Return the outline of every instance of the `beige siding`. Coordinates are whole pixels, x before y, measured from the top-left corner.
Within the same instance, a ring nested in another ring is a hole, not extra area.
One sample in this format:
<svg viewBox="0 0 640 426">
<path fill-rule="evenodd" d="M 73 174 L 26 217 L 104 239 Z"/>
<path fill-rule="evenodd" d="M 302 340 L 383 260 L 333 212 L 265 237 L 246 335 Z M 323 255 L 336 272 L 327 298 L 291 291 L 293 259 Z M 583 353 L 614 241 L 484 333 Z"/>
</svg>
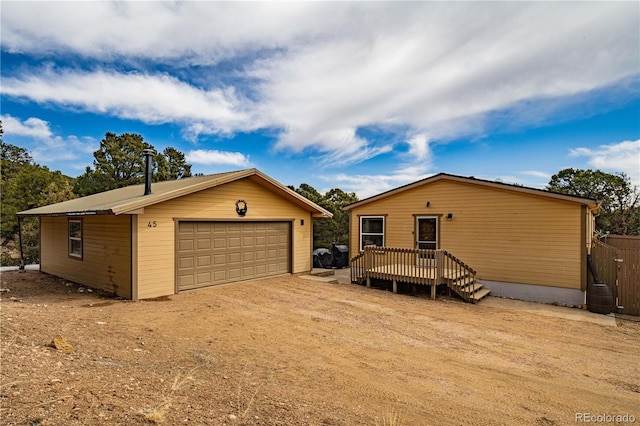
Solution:
<svg viewBox="0 0 640 426">
<path fill-rule="evenodd" d="M 138 298 L 142 299 L 174 294 L 176 277 L 175 270 L 175 219 L 241 220 L 248 221 L 276 219 L 281 220 L 292 220 L 292 273 L 304 272 L 311 270 L 311 256 L 312 220 L 311 213 L 275 194 L 249 179 L 242 179 L 230 183 L 145 208 L 144 213 L 138 216 L 137 239 Z M 248 209 L 246 217 L 240 218 L 235 211 L 235 203 L 239 198 L 247 201 Z M 305 223 L 303 227 L 299 222 L 302 218 Z"/>
<path fill-rule="evenodd" d="M 392 247 L 415 247 L 415 215 L 440 215 L 439 226 L 439 248 L 446 249 L 477 270 L 479 279 L 508 282 L 533 284 L 580 289 L 582 282 L 582 264 L 586 251 L 584 235 L 586 219 L 580 204 L 541 197 L 522 193 L 451 181 L 439 181 L 375 201 L 351 210 L 351 238 L 352 256 L 359 248 L 359 215 L 386 215 L 385 228 L 385 245 Z M 454 214 L 453 221 L 444 219 L 449 212 Z M 431 207 L 425 207 L 428 200 Z"/>
<path fill-rule="evenodd" d="M 69 258 L 68 253 L 68 217 L 41 217 L 41 271 L 48 273 L 91 287 L 114 292 L 120 296 L 127 298 L 131 298 L 131 261 L 130 216 L 82 216 L 83 226 L 83 259 Z"/>
</svg>

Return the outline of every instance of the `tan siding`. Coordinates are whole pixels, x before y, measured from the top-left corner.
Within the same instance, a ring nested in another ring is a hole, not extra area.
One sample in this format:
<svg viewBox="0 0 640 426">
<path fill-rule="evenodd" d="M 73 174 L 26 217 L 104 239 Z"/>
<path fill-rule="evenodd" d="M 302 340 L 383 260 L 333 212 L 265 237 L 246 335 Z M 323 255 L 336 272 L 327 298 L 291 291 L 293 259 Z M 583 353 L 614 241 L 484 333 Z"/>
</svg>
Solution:
<svg viewBox="0 0 640 426">
<path fill-rule="evenodd" d="M 48 273 L 94 288 L 110 291 L 127 298 L 131 298 L 130 216 L 86 216 L 82 218 L 83 224 L 83 260 L 68 257 L 68 217 L 41 217 L 41 271 Z"/>
<path fill-rule="evenodd" d="M 282 220 L 292 220 L 292 262 L 293 274 L 311 270 L 311 213 L 275 194 L 249 179 L 243 179 L 145 208 L 144 214 L 138 216 L 138 260 L 137 264 L 138 276 L 138 299 L 151 298 L 175 293 L 175 219 L 242 220 L 246 221 L 275 219 Z M 235 203 L 239 198 L 247 201 L 248 209 L 245 217 L 239 218 L 235 210 Z M 300 226 L 300 219 L 305 219 L 305 226 Z"/>
<path fill-rule="evenodd" d="M 449 251 L 476 269 L 480 279 L 509 282 L 535 284 L 579 289 L 582 281 L 581 270 L 582 257 L 584 253 L 584 227 L 580 204 L 458 182 L 440 181 L 403 192 L 351 210 L 351 246 L 354 254 L 358 249 L 359 240 L 359 215 L 386 215 L 385 244 L 391 247 L 415 247 L 415 215 L 440 215 L 439 247 Z M 448 221 L 444 216 L 448 213 L 454 213 L 454 220 Z M 431 207 L 425 207 L 428 200 Z"/>
</svg>

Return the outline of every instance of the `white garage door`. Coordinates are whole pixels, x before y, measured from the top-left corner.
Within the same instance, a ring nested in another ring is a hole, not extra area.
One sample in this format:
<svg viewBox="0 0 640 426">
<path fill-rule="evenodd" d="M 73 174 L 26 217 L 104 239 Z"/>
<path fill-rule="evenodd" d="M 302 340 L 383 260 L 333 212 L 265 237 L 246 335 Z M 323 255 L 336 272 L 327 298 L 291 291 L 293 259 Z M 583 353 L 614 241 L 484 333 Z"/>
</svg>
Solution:
<svg viewBox="0 0 640 426">
<path fill-rule="evenodd" d="M 180 221 L 178 225 L 177 246 L 177 290 L 179 291 L 238 281 L 275 275 L 290 272 L 290 222 L 200 222 Z"/>
</svg>

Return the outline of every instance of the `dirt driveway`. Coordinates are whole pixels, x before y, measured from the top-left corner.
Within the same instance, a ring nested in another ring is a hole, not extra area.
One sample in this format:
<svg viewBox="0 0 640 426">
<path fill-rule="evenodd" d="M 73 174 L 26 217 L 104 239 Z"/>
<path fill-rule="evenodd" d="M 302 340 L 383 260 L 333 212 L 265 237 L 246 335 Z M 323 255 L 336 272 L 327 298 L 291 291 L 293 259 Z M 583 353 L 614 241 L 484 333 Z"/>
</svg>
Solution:
<svg viewBox="0 0 640 426">
<path fill-rule="evenodd" d="M 243 425 L 527 425 L 574 424 L 577 415 L 630 415 L 640 422 L 640 324 L 628 322 L 613 327 L 486 305 L 471 305 L 449 299 L 430 300 L 347 284 L 331 284 L 288 276 L 182 293 L 162 300 L 134 302 L 102 298 L 98 293 L 78 292 L 78 286 L 35 271 L 3 273 L 2 288 L 10 288 L 0 301 L 1 339 L 0 423 L 7 425 L 129 425 L 144 424 Z M 74 348 L 69 354 L 48 346 L 56 334 L 64 337 Z"/>
</svg>

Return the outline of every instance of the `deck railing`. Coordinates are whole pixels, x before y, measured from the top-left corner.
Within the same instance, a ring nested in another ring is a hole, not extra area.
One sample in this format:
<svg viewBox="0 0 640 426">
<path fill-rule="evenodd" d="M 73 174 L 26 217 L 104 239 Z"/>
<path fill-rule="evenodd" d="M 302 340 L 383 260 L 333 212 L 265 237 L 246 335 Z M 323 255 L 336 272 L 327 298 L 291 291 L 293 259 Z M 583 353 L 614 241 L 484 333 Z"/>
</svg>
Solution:
<svg viewBox="0 0 640 426">
<path fill-rule="evenodd" d="M 475 303 L 476 299 L 473 299 L 473 294 L 476 290 L 476 276 L 476 271 L 464 262 L 445 250 L 442 250 L 443 258 L 442 268 L 444 272 L 443 279 L 445 284 L 464 299 L 465 301 Z"/>
<path fill-rule="evenodd" d="M 367 246 L 363 251 L 350 260 L 352 282 L 362 283 L 366 281 L 369 286 L 371 279 L 391 280 L 396 291 L 397 282 L 432 286 L 432 297 L 435 298 L 435 287 L 440 284 L 446 284 L 459 295 L 467 301 L 471 301 L 474 287 L 476 271 L 455 256 L 445 250 L 439 249 L 433 250 Z"/>
</svg>

